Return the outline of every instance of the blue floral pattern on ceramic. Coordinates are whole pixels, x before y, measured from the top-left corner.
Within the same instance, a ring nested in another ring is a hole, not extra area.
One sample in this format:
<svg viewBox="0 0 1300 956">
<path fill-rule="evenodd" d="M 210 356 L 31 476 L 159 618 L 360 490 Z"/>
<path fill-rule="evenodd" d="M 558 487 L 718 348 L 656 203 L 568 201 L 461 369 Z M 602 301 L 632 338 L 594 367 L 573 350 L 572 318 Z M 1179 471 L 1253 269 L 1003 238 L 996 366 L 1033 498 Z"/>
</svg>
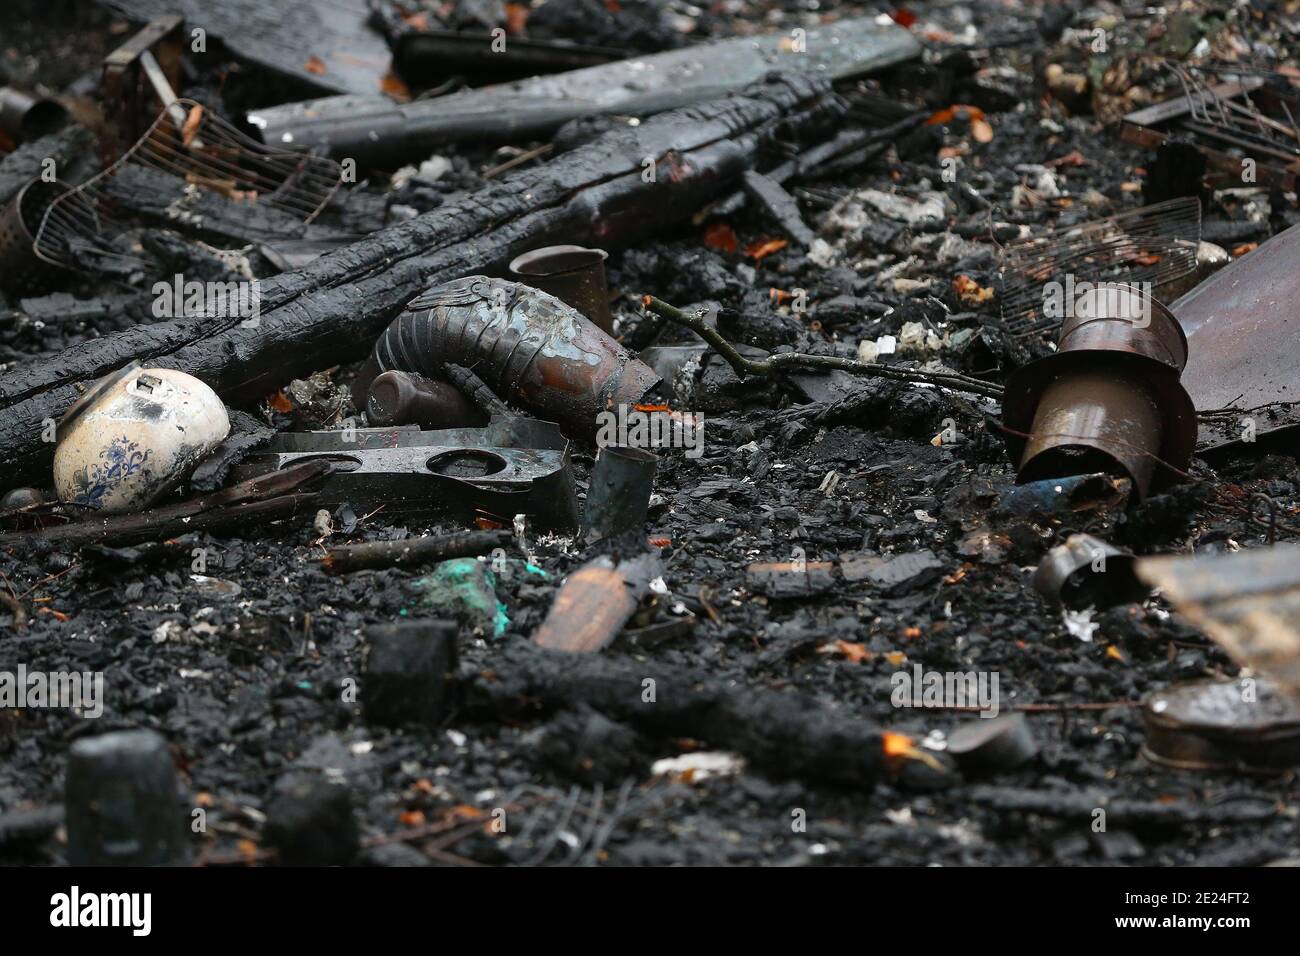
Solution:
<svg viewBox="0 0 1300 956">
<path fill-rule="evenodd" d="M 76 490 L 75 503 L 97 508 L 102 507 L 104 497 L 125 479 L 138 473 L 150 456 L 152 449 L 141 451 L 137 443 L 122 435 L 100 452 L 101 463 L 90 463 L 77 474 L 75 480 Z"/>
</svg>

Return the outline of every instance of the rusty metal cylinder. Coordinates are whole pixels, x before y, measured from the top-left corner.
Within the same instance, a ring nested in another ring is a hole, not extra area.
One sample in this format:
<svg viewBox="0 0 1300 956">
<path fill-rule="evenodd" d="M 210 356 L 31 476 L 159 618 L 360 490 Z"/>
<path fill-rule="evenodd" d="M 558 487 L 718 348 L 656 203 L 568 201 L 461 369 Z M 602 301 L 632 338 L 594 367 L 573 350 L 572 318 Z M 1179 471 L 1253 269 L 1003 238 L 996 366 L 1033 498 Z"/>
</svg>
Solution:
<svg viewBox="0 0 1300 956">
<path fill-rule="evenodd" d="M 485 425 L 489 417 L 450 384 L 405 371 L 390 370 L 377 376 L 370 385 L 366 406 L 367 418 L 371 425 L 379 426 L 416 425 L 423 429 L 443 429 Z"/>
<path fill-rule="evenodd" d="M 510 263 L 511 275 L 519 281 L 553 295 L 578 310 L 604 332 L 612 335 L 612 321 L 605 267 L 608 255 L 604 250 L 573 245 L 554 245 L 534 250 L 519 256 Z"/>
<path fill-rule="evenodd" d="M 68 111 L 56 101 L 16 87 L 6 86 L 0 88 L 0 133 L 16 144 L 28 142 L 57 131 L 68 122 Z"/>
<path fill-rule="evenodd" d="M 1186 337 L 1181 327 L 1167 307 L 1135 287 L 1126 284 L 1102 283 L 1092 290 L 1079 296 L 1073 314 L 1064 320 L 1058 342 L 1058 353 L 1096 350 L 1117 351 L 1145 356 L 1182 371 L 1187 362 L 1188 350 Z"/>
<path fill-rule="evenodd" d="M 1129 476 L 1139 501 L 1153 489 L 1177 482 L 1189 463 L 1197 434 L 1195 412 L 1179 377 L 1188 357 L 1186 336 L 1168 308 L 1132 285 L 1104 283 L 1078 296 L 1073 314 L 1063 322 L 1057 353 L 1029 364 L 1011 375 L 1002 404 L 1008 453 L 1017 466 L 1018 483 L 1103 471 Z"/>
<path fill-rule="evenodd" d="M 1132 369 L 1099 367 L 1079 370 L 1051 381 L 1040 396 L 1019 466 L 1018 481 L 1029 482 L 1065 475 L 1084 474 L 1099 471 L 1113 472 L 1117 463 L 1139 489 L 1149 488 L 1157 464 L 1149 452 L 1162 446 L 1162 415 L 1157 401 Z"/>
<path fill-rule="evenodd" d="M 49 291 L 56 286 L 62 273 L 57 267 L 39 258 L 34 247 L 35 239 L 44 215 L 56 199 L 68 192 L 68 188 L 60 183 L 36 179 L 26 185 L 0 212 L 0 289 L 20 295 L 38 295 Z"/>
<path fill-rule="evenodd" d="M 503 399 L 542 419 L 558 423 L 568 436 L 592 440 L 597 432 L 596 416 L 605 409 L 642 402 L 659 381 L 657 374 L 576 310 L 545 292 L 512 281 L 473 275 L 438 286 L 417 296 L 377 340 L 366 370 L 359 377 L 355 389 L 369 389 L 368 375 L 398 369 L 438 379 L 446 363 L 470 368 Z"/>
</svg>

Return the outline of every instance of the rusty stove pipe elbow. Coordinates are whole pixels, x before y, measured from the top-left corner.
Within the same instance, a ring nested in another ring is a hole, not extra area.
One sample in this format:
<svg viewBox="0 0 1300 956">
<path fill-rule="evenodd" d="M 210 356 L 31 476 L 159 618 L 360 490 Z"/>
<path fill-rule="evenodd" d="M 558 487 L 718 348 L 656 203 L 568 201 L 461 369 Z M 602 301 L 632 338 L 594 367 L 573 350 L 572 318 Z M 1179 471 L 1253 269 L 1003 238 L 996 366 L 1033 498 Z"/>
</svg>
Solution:
<svg viewBox="0 0 1300 956">
<path fill-rule="evenodd" d="M 547 293 L 512 281 L 471 275 L 431 289 L 416 297 L 379 338 L 366 366 L 353 388 L 362 403 L 373 376 L 394 369 L 440 379 L 445 363 L 470 368 L 501 397 L 542 419 L 557 422 L 570 438 L 595 439 L 597 413 L 623 404 L 634 405 L 644 400 L 660 381 L 656 373 L 573 308 Z"/>
</svg>

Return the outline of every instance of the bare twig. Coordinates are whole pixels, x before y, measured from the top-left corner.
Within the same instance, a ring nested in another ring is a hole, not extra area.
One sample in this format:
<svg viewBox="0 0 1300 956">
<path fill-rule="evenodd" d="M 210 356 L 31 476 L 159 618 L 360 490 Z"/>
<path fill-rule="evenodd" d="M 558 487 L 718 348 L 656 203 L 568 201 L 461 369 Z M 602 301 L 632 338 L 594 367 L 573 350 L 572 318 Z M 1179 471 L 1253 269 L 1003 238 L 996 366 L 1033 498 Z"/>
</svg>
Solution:
<svg viewBox="0 0 1300 956">
<path fill-rule="evenodd" d="M 793 352 L 776 354 L 762 360 L 746 359 L 714 328 L 704 321 L 705 312 L 688 313 L 652 296 L 645 296 L 642 303 L 650 312 L 692 329 L 717 351 L 739 375 L 773 376 L 787 370 L 800 368 L 838 370 L 858 375 L 925 384 L 1000 399 L 1003 393 L 1000 386 L 954 372 L 931 372 L 861 362 L 834 356 L 824 356 Z"/>
</svg>

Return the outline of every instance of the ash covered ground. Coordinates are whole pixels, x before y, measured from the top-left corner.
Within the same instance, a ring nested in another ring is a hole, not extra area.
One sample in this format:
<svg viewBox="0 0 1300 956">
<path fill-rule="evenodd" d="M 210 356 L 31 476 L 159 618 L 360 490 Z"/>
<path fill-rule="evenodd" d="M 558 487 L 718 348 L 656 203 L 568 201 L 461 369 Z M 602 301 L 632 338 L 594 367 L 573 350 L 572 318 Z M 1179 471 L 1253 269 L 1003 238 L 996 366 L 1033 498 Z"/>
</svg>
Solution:
<svg viewBox="0 0 1300 956">
<path fill-rule="evenodd" d="M 619 638 L 599 655 L 626 675 L 685 674 L 699 688 L 809 695 L 829 726 L 874 727 L 910 738 L 931 760 L 900 756 L 867 785 L 781 772 L 780 761 L 652 771 L 656 761 L 728 750 L 703 736 L 657 734 L 601 712 L 581 697 L 509 710 L 460 705 L 434 730 L 378 728 L 342 690 L 362 677 L 368 627 L 449 612 L 423 582 L 431 567 L 329 574 L 320 566 L 325 545 L 460 530 L 355 506 L 314 522 L 314 511 L 242 531 L 133 546 L 0 550 L 0 584 L 14 600 L 0 610 L 0 665 L 104 672 L 104 715 L 92 721 L 62 710 L 0 710 L 0 817 L 61 804 L 67 748 L 85 735 L 147 727 L 167 738 L 182 780 L 185 812 L 203 808 L 207 827 L 190 835 L 192 859 L 214 865 L 274 861 L 264 829 L 279 783 L 312 774 L 345 788 L 357 819 L 356 846 L 343 825 L 315 831 L 321 861 L 377 865 L 557 864 L 1260 865 L 1295 852 L 1297 795 L 1293 778 L 1170 772 L 1142 758 L 1141 700 L 1173 682 L 1237 672 L 1223 652 L 1156 598 L 1069 620 L 1029 585 L 1044 552 L 1071 532 L 1090 532 L 1140 554 L 1224 551 L 1265 543 L 1268 529 L 1241 508 L 1255 491 L 1295 509 L 1297 460 L 1274 454 L 1192 464 L 1190 480 L 1129 507 L 1025 516 L 998 511 L 1016 476 L 996 428 L 997 404 L 923 385 L 838 374 L 741 379 L 715 354 L 685 371 L 676 406 L 704 414 L 702 455 L 662 452 L 646 531 L 663 562 L 664 587 L 639 621 L 686 624 Z M 881 362 L 937 363 L 995 384 L 1050 345 L 1005 335 L 994 295 L 999 239 L 1140 207 L 1152 156 L 1115 135 L 1115 118 L 1174 92 L 1153 58 L 1271 43 L 1278 68 L 1300 19 L 1293 3 L 1179 3 L 1163 16 L 1120 4 L 919 3 L 899 8 L 728 2 L 703 10 L 682 4 L 635 6 L 644 29 L 621 32 L 630 49 L 815 23 L 825 16 L 891 11 L 924 41 L 925 57 L 847 88 L 851 121 L 880 124 L 919 109 L 934 115 L 864 163 L 789 187 L 817 241 L 803 249 L 758 210 L 677 227 L 609 258 L 617 337 L 630 348 L 691 343 L 691 334 L 643 311 L 644 294 L 687 308 L 720 306 L 719 326 L 735 344 L 854 358 L 894 337 Z M 1001 710 L 1024 709 L 1040 752 L 1016 770 L 964 775 L 926 746 L 978 714 L 894 706 L 891 678 L 913 669 L 998 674 Z M 526 556 L 545 575 L 517 570 L 495 576 L 506 623 L 464 614 L 458 666 L 468 681 L 506 683 L 566 576 L 596 554 L 571 537 L 524 531 Z M 516 153 L 467 144 L 438 150 L 448 168 L 437 177 L 372 175 L 324 211 L 320 222 L 364 233 L 455 199 Z M 0 48 L 8 74 L 61 91 L 128 31 L 91 4 L 72 4 L 2 33 Z M 10 368 L 146 319 L 129 314 L 38 323 L 13 300 L 0 327 L 0 361 Z M 277 427 L 340 427 L 355 364 L 326 370 L 310 402 L 292 387 L 247 410 Z M 1297 221 L 1286 196 L 1220 194 L 1205 220 L 1230 224 L 1235 244 L 1262 241 Z M 59 827 L 0 839 L 0 863 L 59 864 L 67 852 Z M 897 580 L 845 579 L 846 560 L 929 553 L 918 572 Z M 194 75 L 186 93 L 235 110 L 238 76 Z M 785 579 L 746 571 L 752 563 L 837 562 L 840 570 Z M 1044 80 L 1051 64 L 1090 78 L 1089 92 L 1069 103 Z M 1108 29 L 1114 47 L 1103 59 L 1067 30 Z M 548 0 L 538 25 L 569 36 L 561 0 Z M 574 474 L 584 490 L 595 449 L 578 447 Z M 87 25 L 73 40 L 55 24 L 68 15 Z M 85 278 L 72 291 L 89 298 L 108 290 Z M 956 160 L 957 182 L 944 181 L 945 159 Z M 213 556 L 199 574 L 194 549 Z M 504 807 L 505 833 L 490 825 Z"/>
</svg>

